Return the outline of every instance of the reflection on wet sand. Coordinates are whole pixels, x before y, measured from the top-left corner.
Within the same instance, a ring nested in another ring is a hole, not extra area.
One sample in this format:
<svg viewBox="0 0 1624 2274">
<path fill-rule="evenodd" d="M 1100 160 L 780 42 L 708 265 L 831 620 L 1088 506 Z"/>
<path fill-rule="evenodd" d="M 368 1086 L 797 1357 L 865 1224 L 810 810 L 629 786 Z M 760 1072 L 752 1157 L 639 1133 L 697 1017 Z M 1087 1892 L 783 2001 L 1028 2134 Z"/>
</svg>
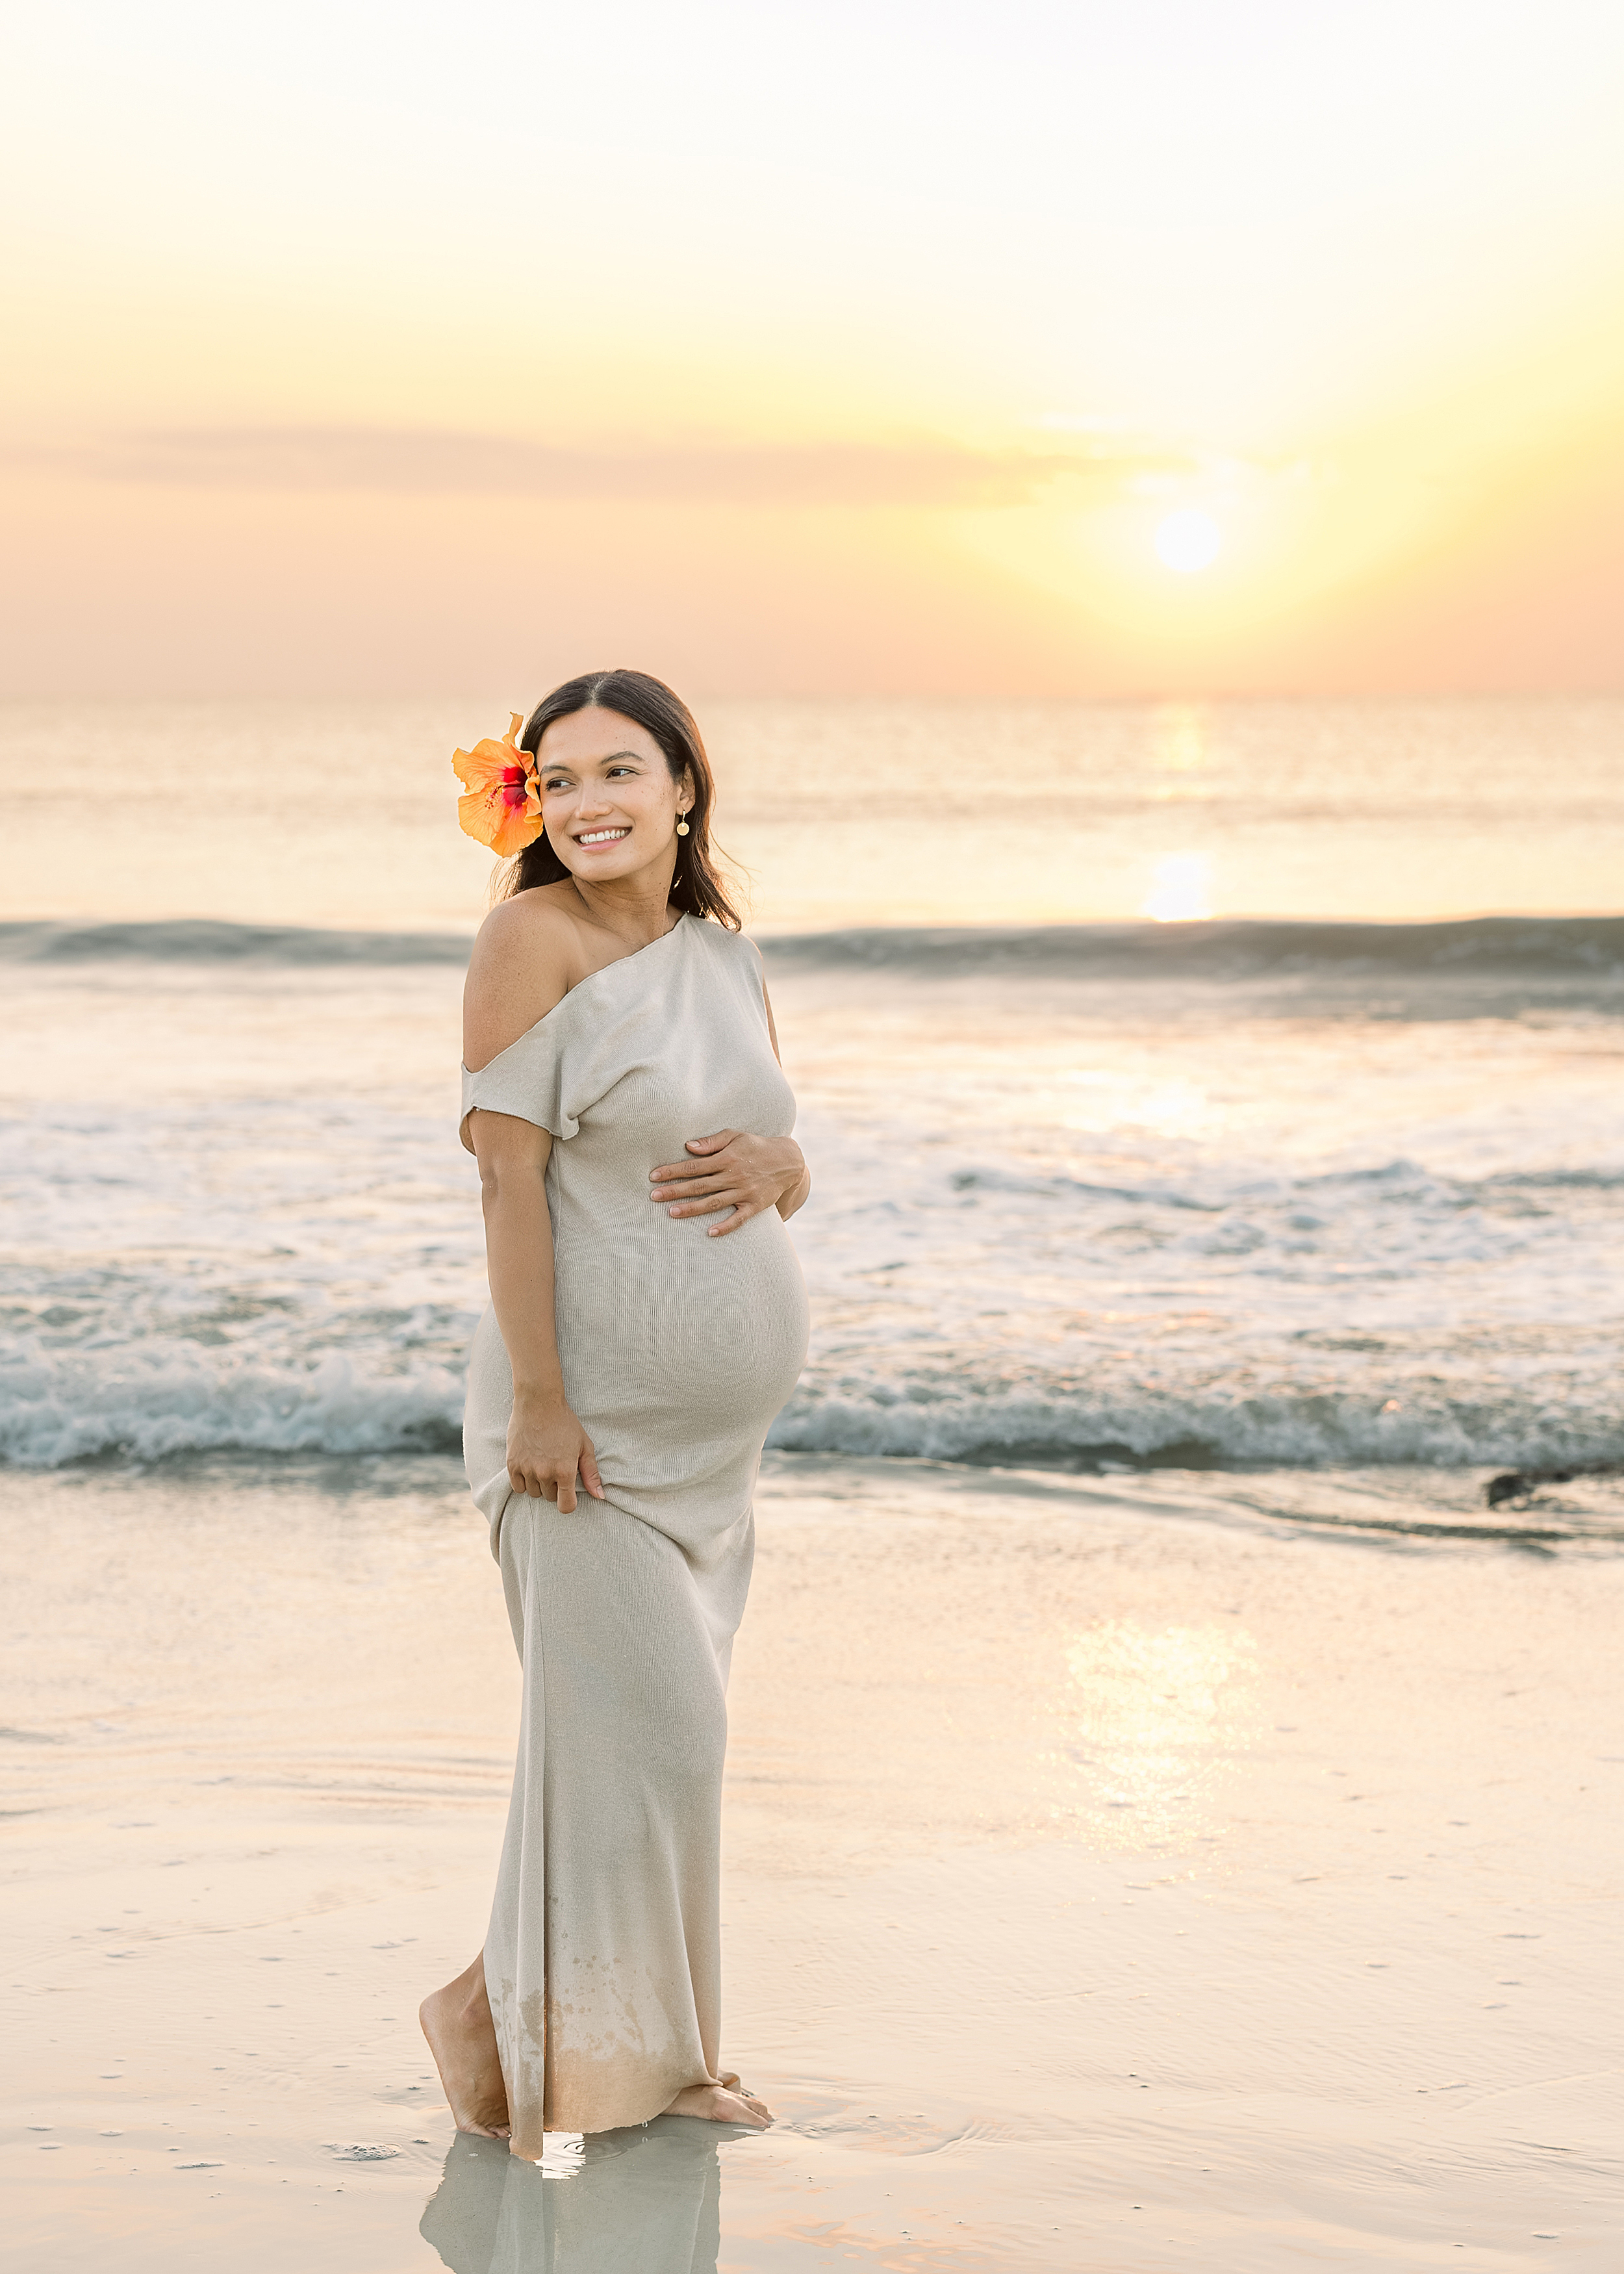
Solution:
<svg viewBox="0 0 1624 2274">
<path fill-rule="evenodd" d="M 579 2157 L 548 2157 L 545 2169 L 509 2153 L 506 2142 L 459 2133 L 447 2154 L 440 2186 L 425 2209 L 419 2231 L 454 2274 L 716 2274 L 719 2245 L 719 2143 L 735 2132 L 693 2119 L 669 2116 L 641 2127 L 590 2136 Z"/>
<path fill-rule="evenodd" d="M 1096 1849 L 1130 1849 L 1213 1836 L 1222 1829 L 1222 1792 L 1238 1772 L 1259 1723 L 1257 1649 L 1244 1630 L 1210 1624 L 1152 1625 L 1139 1619 L 1103 1619 L 1079 1638 L 1069 1652 L 1069 1668 L 1077 1689 L 1078 1729 L 1089 1750 L 1074 1755 L 1088 1770 L 1092 1799 L 1081 1811 Z M 1127 1811 L 1131 1823 L 1108 1813 Z"/>
</svg>

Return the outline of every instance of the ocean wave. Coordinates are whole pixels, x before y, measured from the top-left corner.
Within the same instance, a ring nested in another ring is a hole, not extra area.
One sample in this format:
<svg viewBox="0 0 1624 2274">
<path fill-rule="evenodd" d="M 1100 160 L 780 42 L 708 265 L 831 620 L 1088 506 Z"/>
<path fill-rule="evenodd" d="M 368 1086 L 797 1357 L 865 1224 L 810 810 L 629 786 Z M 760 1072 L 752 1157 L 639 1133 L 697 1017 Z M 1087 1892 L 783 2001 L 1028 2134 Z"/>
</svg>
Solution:
<svg viewBox="0 0 1624 2274">
<path fill-rule="evenodd" d="M 452 1368 L 432 1364 L 386 1374 L 334 1352 L 309 1367 L 288 1368 L 184 1352 L 124 1348 L 111 1352 L 84 1351 L 24 1358 L 0 1369 L 0 1457 L 19 1467 L 49 1469 L 119 1454 L 145 1464 L 189 1451 L 237 1449 L 277 1456 L 312 1451 L 347 1454 L 409 1449 L 451 1450 L 460 1447 L 464 1384 Z"/>
<path fill-rule="evenodd" d="M 1019 973 L 1082 979 L 1289 980 L 1318 975 L 1361 983 L 1420 978 L 1433 983 L 1545 979 L 1600 988 L 1624 986 L 1624 916 L 1492 916 L 1421 923 L 1234 918 L 1177 923 L 1141 922 L 1011 927 L 866 927 L 761 937 L 762 953 L 774 962 L 831 969 L 883 969 L 927 978 Z M 471 936 L 457 931 L 382 931 L 177 919 L 99 923 L 38 921 L 0 923 L 0 961 L 49 963 L 128 960 L 233 962 L 291 966 L 462 964 L 467 959 Z"/>
<path fill-rule="evenodd" d="M 1282 1255 L 1302 1254 L 1301 1231 L 1338 1221 L 1355 1225 L 1372 1258 L 1394 1233 L 1412 1244 L 1404 1266 L 1412 1269 L 1425 1261 L 1427 1226 L 1449 1224 L 1465 1210 L 1479 1210 L 1497 1241 L 1505 1240 L 1508 1224 L 1544 1212 L 1527 1204 L 1543 1196 L 1572 1203 L 1568 1215 L 1577 1223 L 1584 1201 L 1624 1191 L 1624 1156 L 1593 1165 L 1490 1171 L 1480 1175 L 1451 1175 L 1403 1156 L 1357 1168 L 1337 1167 L 1290 1175 L 1256 1161 L 1201 1163 L 1131 1184 L 1102 1182 L 1059 1171 L 1019 1171 L 973 1162 L 947 1172 L 950 1193 L 1010 1202 L 1040 1201 L 1052 1225 L 1072 1210 L 1082 1226 L 1124 1209 L 1139 1209 L 1147 1227 L 1166 1212 L 1160 1237 L 1201 1242 L 1214 1235 L 1205 1225 L 1181 1226 L 1184 1216 L 1233 1220 L 1243 1211 L 1252 1238 Z"/>
<path fill-rule="evenodd" d="M 775 960 L 831 968 L 855 967 L 947 976 L 1008 972 L 1091 979 L 1154 978 L 1229 981 L 1330 975 L 1362 981 L 1409 975 L 1434 981 L 1545 976 L 1605 984 L 1624 984 L 1624 916 L 1487 916 L 1438 922 L 1392 922 L 1237 919 L 1169 923 L 1145 922 L 1004 928 L 868 928 L 763 938 L 763 952 Z"/>
<path fill-rule="evenodd" d="M 0 961 L 54 964 L 126 960 L 247 963 L 286 967 L 464 965 L 472 937 L 460 932 L 380 931 L 253 924 L 201 919 L 87 923 L 39 921 L 0 923 Z"/>
<path fill-rule="evenodd" d="M 1624 1460 L 1624 1421 L 1604 1382 L 1494 1382 L 1486 1395 L 1400 1375 L 1353 1388 L 1288 1380 L 1239 1396 L 1197 1385 L 1120 1385 L 1094 1393 L 1062 1383 L 980 1390 L 959 1377 L 900 1374 L 856 1389 L 843 1380 L 805 1382 L 768 1435 L 772 1448 L 808 1453 L 922 1457 L 971 1466 L 1089 1472 L 1115 1468 L 1254 1469 L 1375 1467 L 1394 1465 L 1532 1469 Z M 464 1385 L 455 1366 L 432 1360 L 392 1372 L 333 1352 L 310 1366 L 278 1367 L 222 1353 L 124 1348 L 41 1353 L 0 1369 L 0 1460 L 40 1470 L 118 1455 L 145 1464 L 192 1452 L 237 1450 L 268 1457 L 459 1449 Z"/>
<path fill-rule="evenodd" d="M 1435 1005 L 1510 1014 L 1526 1003 L 1624 1008 L 1624 916 L 1476 916 L 1436 923 L 1336 923 L 1259 916 L 1193 923 L 1047 923 L 1022 928 L 886 928 L 785 935 L 762 939 L 762 952 L 774 962 L 827 971 L 891 971 L 908 978 L 1053 978 L 1124 985 L 1139 980 L 1272 990 L 1297 1003 L 1320 998 L 1416 1016 Z"/>
<path fill-rule="evenodd" d="M 1411 1380 L 1352 1391 L 1291 1383 L 1247 1397 L 1213 1396 L 1196 1389 L 1061 1395 L 963 1396 L 944 1383 L 903 1396 L 802 1389 L 774 1425 L 767 1442 L 783 1450 L 881 1457 L 916 1457 L 976 1466 L 1041 1468 L 1082 1472 L 1113 1467 L 1217 1469 L 1380 1467 L 1389 1465 L 1542 1467 L 1624 1460 L 1624 1416 L 1607 1400 L 1524 1393 L 1500 1383 L 1490 1398 L 1422 1388 Z"/>
</svg>

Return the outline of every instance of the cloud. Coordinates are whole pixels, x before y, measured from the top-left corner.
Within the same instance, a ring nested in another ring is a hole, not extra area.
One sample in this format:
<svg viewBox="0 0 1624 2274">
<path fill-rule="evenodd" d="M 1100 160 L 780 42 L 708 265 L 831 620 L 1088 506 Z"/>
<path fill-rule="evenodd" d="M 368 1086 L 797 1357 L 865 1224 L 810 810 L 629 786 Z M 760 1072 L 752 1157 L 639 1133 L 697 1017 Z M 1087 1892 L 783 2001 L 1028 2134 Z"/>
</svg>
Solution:
<svg viewBox="0 0 1624 2274">
<path fill-rule="evenodd" d="M 1056 484 L 1118 493 L 1128 480 L 1189 468 L 1189 459 L 1109 447 L 1099 439 L 1060 451 L 981 449 L 951 442 L 671 445 L 589 449 L 466 433 L 349 427 L 164 430 L 118 436 L 56 460 L 97 481 L 174 488 L 307 493 L 361 492 L 396 495 L 460 494 L 557 500 L 731 504 L 748 507 L 983 508 L 1028 505 Z"/>
</svg>

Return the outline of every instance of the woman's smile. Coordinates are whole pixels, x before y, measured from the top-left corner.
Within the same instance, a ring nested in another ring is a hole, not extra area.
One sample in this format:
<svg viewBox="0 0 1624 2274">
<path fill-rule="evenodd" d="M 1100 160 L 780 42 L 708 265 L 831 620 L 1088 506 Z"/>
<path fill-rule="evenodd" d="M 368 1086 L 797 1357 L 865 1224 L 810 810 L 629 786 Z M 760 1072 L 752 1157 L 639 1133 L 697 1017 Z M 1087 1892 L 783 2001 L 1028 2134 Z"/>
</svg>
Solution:
<svg viewBox="0 0 1624 2274">
<path fill-rule="evenodd" d="M 574 842 L 584 847 L 617 842 L 630 833 L 630 825 L 621 825 L 574 833 Z"/>
</svg>

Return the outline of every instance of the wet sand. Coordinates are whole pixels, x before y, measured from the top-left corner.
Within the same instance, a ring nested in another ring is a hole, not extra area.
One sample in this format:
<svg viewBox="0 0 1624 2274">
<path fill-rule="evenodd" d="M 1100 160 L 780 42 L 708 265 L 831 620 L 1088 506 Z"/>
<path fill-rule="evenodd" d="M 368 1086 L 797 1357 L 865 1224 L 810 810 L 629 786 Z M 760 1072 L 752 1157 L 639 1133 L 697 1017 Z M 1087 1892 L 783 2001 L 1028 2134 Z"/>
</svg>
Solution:
<svg viewBox="0 0 1624 2274">
<path fill-rule="evenodd" d="M 1325 1534 L 1323 1490 L 1312 1478 L 1049 1478 L 778 1457 L 763 1482 L 756 1585 L 735 1662 L 726 1837 L 726 2055 L 781 2112 L 772 2134 L 733 2138 L 680 2120 L 560 2150 L 554 2172 L 453 2134 L 414 2020 L 417 1999 L 477 1947 L 502 1826 L 519 1688 L 496 1573 L 452 1462 L 207 1463 L 143 1477 L 112 1469 L 2 1477 L 8 1834 L 4 2263 L 32 2269 L 458 2269 L 458 2274 L 722 2274 L 725 2269 L 1206 2270 L 1613 2268 L 1624 2216 L 1624 2062 L 1617 2047 L 1624 1705 L 1616 1547 Z M 1402 1479 L 1368 1488 L 1374 1521 L 1402 1513 Z"/>
</svg>

